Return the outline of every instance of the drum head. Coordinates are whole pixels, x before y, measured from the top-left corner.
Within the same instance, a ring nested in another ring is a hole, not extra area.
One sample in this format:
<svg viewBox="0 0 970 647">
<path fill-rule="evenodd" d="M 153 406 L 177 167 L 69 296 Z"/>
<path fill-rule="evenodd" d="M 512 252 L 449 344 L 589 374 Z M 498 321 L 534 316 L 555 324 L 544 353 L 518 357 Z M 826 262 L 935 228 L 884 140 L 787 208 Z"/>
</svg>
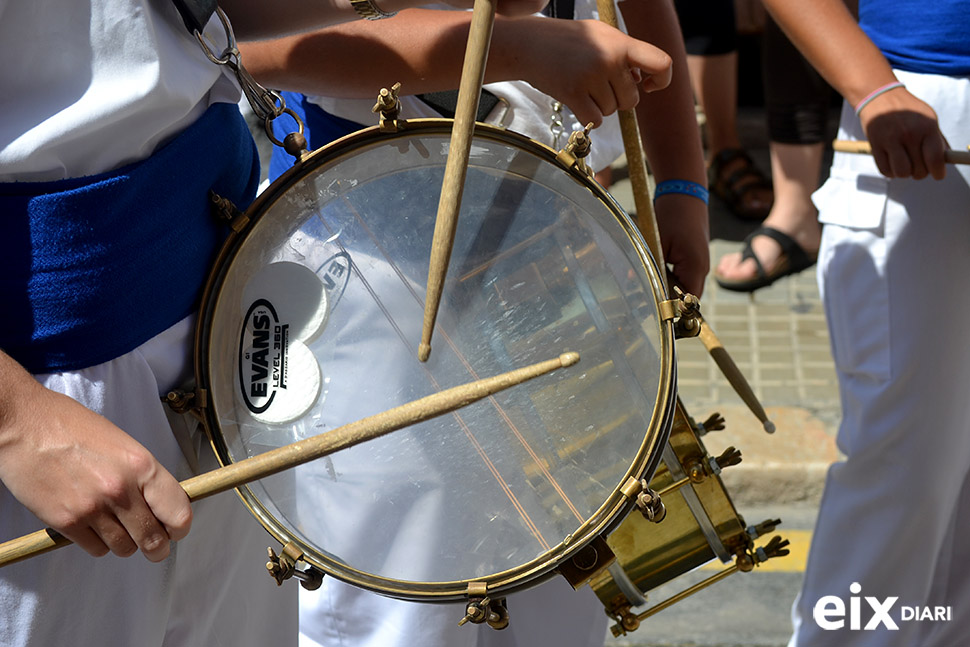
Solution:
<svg viewBox="0 0 970 647">
<path fill-rule="evenodd" d="M 430 251 L 452 121 L 419 119 L 393 135 L 369 128 L 317 151 L 271 186 L 250 210 L 247 228 L 228 242 L 210 279 L 200 321 L 197 378 L 209 397 L 204 416 L 221 460 L 229 464 L 453 386 L 577 350 L 581 361 L 452 413 L 340 452 L 241 489 L 246 504 L 279 541 L 298 543 L 309 562 L 340 579 L 395 597 L 431 601 L 463 598 L 471 582 L 485 582 L 492 593 L 509 591 L 538 582 L 595 536 L 617 525 L 631 505 L 619 489 L 630 477 L 649 477 L 659 462 L 673 404 L 673 350 L 671 326 L 658 315 L 659 275 L 631 221 L 605 192 L 579 172 L 565 168 L 548 148 L 504 131 L 479 126 L 474 137 L 456 238 L 428 362 L 417 361 Z"/>
</svg>

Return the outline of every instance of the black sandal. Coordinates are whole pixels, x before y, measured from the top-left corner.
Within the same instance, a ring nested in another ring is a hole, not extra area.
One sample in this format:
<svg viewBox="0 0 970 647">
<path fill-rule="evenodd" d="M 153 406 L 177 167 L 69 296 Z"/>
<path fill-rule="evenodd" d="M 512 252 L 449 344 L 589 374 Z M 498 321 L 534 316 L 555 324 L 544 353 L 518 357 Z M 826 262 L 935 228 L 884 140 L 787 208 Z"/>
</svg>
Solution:
<svg viewBox="0 0 970 647">
<path fill-rule="evenodd" d="M 718 152 L 713 158 L 708 171 L 711 191 L 726 204 L 735 215 L 746 220 L 763 220 L 769 214 L 772 200 L 763 207 L 750 207 L 750 197 L 753 191 L 773 191 L 772 183 L 756 166 L 748 154 L 740 149 L 729 148 Z M 737 167 L 726 176 L 727 170 L 733 165 Z"/>
<path fill-rule="evenodd" d="M 750 258 L 754 260 L 756 268 L 756 277 L 749 279 L 735 280 L 722 278 L 715 273 L 715 279 L 719 286 L 724 289 L 739 292 L 751 292 L 770 285 L 781 278 L 798 273 L 816 264 L 816 258 L 811 257 L 790 236 L 774 228 L 762 226 L 755 230 L 745 238 L 742 252 L 741 261 Z M 766 272 L 761 262 L 753 252 L 751 242 L 757 236 L 766 236 L 776 241 L 781 248 L 781 254 L 775 267 L 771 272 Z"/>
</svg>

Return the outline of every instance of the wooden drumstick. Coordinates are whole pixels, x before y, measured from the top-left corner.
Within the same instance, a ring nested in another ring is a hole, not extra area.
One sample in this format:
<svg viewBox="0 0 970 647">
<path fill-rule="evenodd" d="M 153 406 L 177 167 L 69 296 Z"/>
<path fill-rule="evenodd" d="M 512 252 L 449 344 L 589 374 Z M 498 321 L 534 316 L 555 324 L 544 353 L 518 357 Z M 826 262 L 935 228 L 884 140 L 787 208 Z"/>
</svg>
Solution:
<svg viewBox="0 0 970 647">
<path fill-rule="evenodd" d="M 644 152 L 637 118 L 635 110 L 619 110 L 618 115 L 633 194 L 637 225 L 660 270 L 660 277 L 666 288 L 666 275 L 662 247 L 651 196 L 646 156 Z M 618 20 L 614 0 L 596 0 L 600 20 L 618 29 Z"/>
<path fill-rule="evenodd" d="M 841 140 L 835 140 L 833 143 L 833 151 L 839 152 L 871 155 L 872 151 L 871 144 L 867 141 Z M 949 149 L 944 152 L 944 159 L 946 163 L 953 164 L 970 164 L 970 151 L 964 151 Z"/>
<path fill-rule="evenodd" d="M 580 360 L 577 352 L 567 352 L 554 359 L 541 362 L 495 376 L 456 386 L 343 426 L 322 434 L 302 440 L 188 479 L 180 483 L 191 502 L 247 484 L 369 440 L 374 439 L 405 427 L 451 412 L 506 389 L 557 369 L 574 365 Z M 0 544 L 0 568 L 70 544 L 70 541 L 52 529 L 45 529 Z"/>
<path fill-rule="evenodd" d="M 774 423 L 769 420 L 765 411 L 750 385 L 709 325 L 703 318 L 698 315 L 700 326 L 699 336 L 702 342 L 730 384 L 756 417 L 762 422 L 764 430 L 768 433 L 774 433 L 776 429 Z"/>
<path fill-rule="evenodd" d="M 432 243 L 422 333 L 418 354 L 420 361 L 427 361 L 431 350 L 431 339 L 452 251 L 474 129 L 496 10 L 496 0 L 475 0 L 460 82 L 455 116 Z"/>
</svg>

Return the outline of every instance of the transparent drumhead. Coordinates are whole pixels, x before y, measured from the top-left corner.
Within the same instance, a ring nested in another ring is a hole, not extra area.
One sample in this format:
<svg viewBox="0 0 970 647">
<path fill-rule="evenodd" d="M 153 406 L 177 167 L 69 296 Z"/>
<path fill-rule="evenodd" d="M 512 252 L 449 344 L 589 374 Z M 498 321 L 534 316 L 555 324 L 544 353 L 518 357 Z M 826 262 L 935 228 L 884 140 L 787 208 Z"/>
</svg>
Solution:
<svg viewBox="0 0 970 647">
<path fill-rule="evenodd" d="M 408 598 L 452 590 L 445 583 L 487 580 L 500 573 L 549 570 L 544 557 L 588 530 L 601 530 L 620 503 L 617 489 L 628 478 L 655 469 L 664 408 L 671 399 L 672 348 L 658 316 L 656 275 L 625 218 L 615 205 L 555 163 L 553 155 L 510 136 L 475 136 L 456 236 L 429 361 L 417 361 L 430 249 L 450 133 L 439 125 L 392 136 L 376 134 L 331 153 L 271 199 L 226 264 L 210 312 L 208 358 L 210 405 L 228 460 L 237 461 L 450 387 L 578 350 L 582 361 L 455 412 L 250 485 L 251 504 L 305 547 L 310 560 L 343 578 Z"/>
</svg>

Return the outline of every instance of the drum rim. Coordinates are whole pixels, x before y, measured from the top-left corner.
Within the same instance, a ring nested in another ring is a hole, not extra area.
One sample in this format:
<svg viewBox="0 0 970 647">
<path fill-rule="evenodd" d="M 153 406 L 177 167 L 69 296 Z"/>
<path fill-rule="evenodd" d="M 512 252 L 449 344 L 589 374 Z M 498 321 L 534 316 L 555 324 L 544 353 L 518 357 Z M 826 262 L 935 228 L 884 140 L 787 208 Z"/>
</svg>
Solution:
<svg viewBox="0 0 970 647">
<path fill-rule="evenodd" d="M 428 602 L 460 601 L 469 597 L 469 585 L 483 583 L 490 594 L 503 594 L 534 586 L 555 574 L 557 566 L 572 557 L 597 536 L 605 536 L 617 527 L 635 505 L 635 500 L 622 492 L 622 486 L 632 478 L 649 480 L 659 465 L 672 426 L 676 401 L 676 370 L 673 322 L 658 315 L 660 346 L 659 397 L 640 446 L 620 483 L 594 513 L 562 542 L 524 564 L 481 578 L 443 582 L 421 582 L 392 579 L 361 571 L 323 556 L 293 533 L 287 525 L 275 517 L 248 485 L 235 489 L 244 505 L 269 534 L 283 545 L 293 543 L 303 551 L 303 560 L 326 574 L 353 585 L 399 599 Z M 295 184 L 324 164 L 337 162 L 340 157 L 371 141 L 388 141 L 416 134 L 451 134 L 453 119 L 432 118 L 401 121 L 397 130 L 391 133 L 374 126 L 351 133 L 304 156 L 265 189 L 233 225 L 213 264 L 202 293 L 195 333 L 194 362 L 197 393 L 202 395 L 198 415 L 220 465 L 225 466 L 233 462 L 208 395 L 210 391 L 208 357 L 211 344 L 211 323 L 223 282 L 237 252 L 260 219 Z M 633 219 L 606 190 L 575 164 L 568 164 L 550 147 L 512 131 L 482 123 L 475 123 L 474 139 L 491 139 L 520 147 L 555 165 L 586 187 L 614 214 L 645 268 L 656 300 L 664 299 L 664 286 L 655 260 Z"/>
</svg>

